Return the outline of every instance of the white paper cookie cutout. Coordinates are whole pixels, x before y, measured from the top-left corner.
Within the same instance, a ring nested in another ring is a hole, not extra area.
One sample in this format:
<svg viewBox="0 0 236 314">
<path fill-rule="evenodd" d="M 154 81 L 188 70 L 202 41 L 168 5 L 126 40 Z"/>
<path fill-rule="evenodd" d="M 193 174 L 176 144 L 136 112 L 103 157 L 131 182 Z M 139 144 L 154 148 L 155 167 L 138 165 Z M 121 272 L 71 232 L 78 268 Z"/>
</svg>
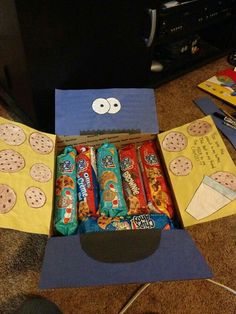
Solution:
<svg viewBox="0 0 236 314">
<path fill-rule="evenodd" d="M 43 155 L 51 153 L 54 147 L 54 144 L 52 140 L 46 135 L 38 132 L 35 132 L 30 135 L 29 142 L 32 149 L 33 150 L 37 153 L 39 154 L 43 154 Z"/>
<path fill-rule="evenodd" d="M 39 188 L 38 187 L 30 186 L 25 192 L 25 198 L 27 203 L 29 207 L 35 208 L 39 208 L 43 207 L 46 202 L 46 196 L 44 192 Z"/>
<path fill-rule="evenodd" d="M 30 170 L 30 176 L 36 181 L 44 183 L 49 181 L 51 179 L 52 175 L 50 168 L 46 165 L 42 163 L 37 163 L 33 165 Z"/>
<path fill-rule="evenodd" d="M 107 113 L 110 109 L 110 105 L 108 101 L 104 98 L 98 98 L 94 100 L 92 104 L 93 111 L 97 113 L 98 114 L 103 114 Z"/>
<path fill-rule="evenodd" d="M 26 140 L 26 135 L 23 129 L 20 127 L 11 123 L 4 123 L 0 125 L 0 140 L 3 140 L 6 144 L 15 146 L 20 145 Z"/>
<path fill-rule="evenodd" d="M 25 161 L 23 156 L 15 150 L 8 149 L 6 150 L 1 150 L 0 153 L 0 172 L 7 172 L 12 173 L 17 172 L 21 170 L 25 167 Z"/>
<path fill-rule="evenodd" d="M 177 176 L 186 176 L 190 174 L 192 170 L 193 166 L 191 160 L 188 158 L 183 156 L 179 156 L 171 161 L 169 165 L 169 168 L 172 173 Z"/>
<path fill-rule="evenodd" d="M 0 214 L 5 214 L 12 210 L 15 205 L 16 201 L 16 194 L 14 190 L 10 187 L 9 186 L 4 184 L 0 184 Z"/>
<path fill-rule="evenodd" d="M 110 107 L 110 108 L 108 112 L 110 114 L 114 114 L 118 113 L 121 109 L 121 104 L 119 100 L 115 98 L 111 97 L 112 98 L 107 98 L 108 103 L 109 101 Z"/>
</svg>

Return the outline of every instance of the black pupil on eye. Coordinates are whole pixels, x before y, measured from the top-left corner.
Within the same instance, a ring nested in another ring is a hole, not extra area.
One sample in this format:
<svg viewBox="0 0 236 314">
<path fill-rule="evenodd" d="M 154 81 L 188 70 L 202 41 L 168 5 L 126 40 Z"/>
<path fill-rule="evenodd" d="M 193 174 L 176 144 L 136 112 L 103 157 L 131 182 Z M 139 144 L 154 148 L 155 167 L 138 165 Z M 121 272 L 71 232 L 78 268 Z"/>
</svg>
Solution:
<svg viewBox="0 0 236 314">
<path fill-rule="evenodd" d="M 104 107 L 104 104 L 99 105 L 102 107 Z"/>
<path fill-rule="evenodd" d="M 117 105 L 115 102 L 114 107 L 118 107 L 118 103 Z"/>
</svg>

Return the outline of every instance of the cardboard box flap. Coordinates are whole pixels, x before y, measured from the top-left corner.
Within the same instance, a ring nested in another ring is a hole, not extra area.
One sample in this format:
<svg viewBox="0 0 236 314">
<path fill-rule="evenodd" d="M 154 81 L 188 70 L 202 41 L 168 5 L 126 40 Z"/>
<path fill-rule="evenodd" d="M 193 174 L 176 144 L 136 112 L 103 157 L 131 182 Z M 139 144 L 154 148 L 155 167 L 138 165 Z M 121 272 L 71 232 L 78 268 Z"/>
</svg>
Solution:
<svg viewBox="0 0 236 314">
<path fill-rule="evenodd" d="M 0 190 L 1 194 L 0 205 L 0 227 L 13 229 L 33 233 L 46 234 L 50 234 L 51 219 L 53 204 L 54 176 L 55 154 L 55 148 L 56 136 L 51 134 L 40 132 L 17 122 L 10 121 L 0 117 Z"/>
<path fill-rule="evenodd" d="M 110 89 L 69 90 L 55 90 L 55 126 L 56 134 L 60 135 L 91 134 L 91 129 L 95 134 L 104 133 L 117 133 L 121 130 L 132 132 L 136 131 L 143 133 L 159 133 L 157 117 L 155 96 L 153 89 L 143 88 L 114 88 Z"/>
<path fill-rule="evenodd" d="M 210 115 L 202 118 L 182 126 L 160 134 L 158 136 L 166 167 L 170 180 L 180 216 L 184 226 L 188 226 L 236 214 L 236 167 Z"/>
<path fill-rule="evenodd" d="M 56 238 L 50 238 L 47 244 L 45 254 L 40 280 L 39 287 L 43 289 L 52 288 L 77 287 L 117 284 L 150 282 L 208 278 L 213 276 L 204 259 L 195 246 L 191 238 L 185 230 L 172 230 L 170 231 L 162 231 L 160 244 L 158 249 L 150 256 L 139 261 L 127 263 L 107 263 L 99 262 L 88 256 L 81 247 L 80 239 L 80 235 Z M 122 250 L 122 248 L 117 248 L 117 250 Z"/>
</svg>

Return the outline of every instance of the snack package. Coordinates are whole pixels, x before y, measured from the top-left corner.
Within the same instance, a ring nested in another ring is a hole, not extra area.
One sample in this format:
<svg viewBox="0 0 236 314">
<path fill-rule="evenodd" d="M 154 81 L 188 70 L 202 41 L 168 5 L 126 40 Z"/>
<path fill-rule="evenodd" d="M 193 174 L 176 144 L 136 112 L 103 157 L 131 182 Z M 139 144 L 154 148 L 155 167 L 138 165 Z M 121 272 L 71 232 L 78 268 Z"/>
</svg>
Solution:
<svg viewBox="0 0 236 314">
<path fill-rule="evenodd" d="M 81 221 L 85 216 L 96 216 L 99 201 L 98 190 L 97 172 L 96 163 L 95 152 L 93 147 L 79 145 L 75 147 L 78 153 L 76 157 L 77 175 L 77 180 L 78 202 L 78 216 Z"/>
<path fill-rule="evenodd" d="M 76 179 L 76 165 L 75 158 L 77 153 L 75 149 L 71 146 L 66 146 L 62 154 L 57 156 L 56 186 L 55 201 L 55 206 L 54 227 L 60 234 L 65 235 L 69 235 L 74 234 L 76 230 L 78 225 L 77 218 L 77 202 Z"/>
<path fill-rule="evenodd" d="M 138 154 L 145 187 L 148 204 L 148 206 L 151 212 L 165 213 L 168 217 L 173 218 L 174 215 L 173 206 L 169 190 L 165 179 L 163 173 L 160 163 L 159 157 L 157 155 L 156 144 L 152 141 L 147 141 L 138 148 Z"/>
<path fill-rule="evenodd" d="M 138 161 L 137 155 L 136 148 L 134 144 L 130 144 L 119 150 L 120 165 L 124 195 L 128 206 L 128 215 L 135 215 L 141 214 L 148 213 L 148 210 L 146 197 L 143 183 Z"/>
<path fill-rule="evenodd" d="M 117 217 L 111 217 L 101 216 L 97 218 L 89 217 L 81 222 L 78 229 L 80 233 L 98 232 L 109 231 L 131 230 L 144 229 L 156 229 L 169 230 L 174 228 L 172 221 L 164 214 L 144 214 L 142 215 L 138 215 L 126 216 L 125 218 Z"/>
<path fill-rule="evenodd" d="M 119 164 L 117 150 L 114 144 L 105 143 L 98 149 L 97 156 L 97 160 L 98 176 L 100 191 L 100 202 L 99 209 L 100 213 L 109 217 L 122 216 L 127 216 L 127 208 L 126 203 L 124 199 L 122 187 L 122 183 Z"/>
</svg>

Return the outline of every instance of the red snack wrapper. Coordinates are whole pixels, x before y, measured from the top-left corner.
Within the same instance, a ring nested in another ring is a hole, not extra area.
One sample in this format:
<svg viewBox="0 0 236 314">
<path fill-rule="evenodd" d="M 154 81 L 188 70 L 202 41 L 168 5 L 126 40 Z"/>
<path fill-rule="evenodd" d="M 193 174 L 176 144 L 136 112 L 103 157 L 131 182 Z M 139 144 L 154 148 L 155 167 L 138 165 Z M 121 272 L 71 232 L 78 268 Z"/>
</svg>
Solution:
<svg viewBox="0 0 236 314">
<path fill-rule="evenodd" d="M 138 148 L 138 151 L 141 168 L 148 202 L 148 206 L 151 212 L 165 213 L 168 217 L 173 218 L 174 215 L 173 206 L 169 190 L 166 182 L 157 152 L 156 146 L 153 141 L 147 141 Z"/>
<path fill-rule="evenodd" d="M 119 150 L 120 165 L 122 177 L 122 183 L 125 197 L 128 207 L 128 214 L 131 215 L 144 214 L 149 212 L 147 205 L 147 202 L 143 183 L 141 173 L 139 167 L 138 159 L 136 150 L 135 145 L 131 144 Z"/>
<path fill-rule="evenodd" d="M 80 220 L 82 220 L 88 216 L 96 216 L 98 207 L 98 186 L 97 177 L 96 173 L 97 173 L 95 161 L 95 155 L 94 148 L 80 145 L 76 146 L 76 148 L 78 155 L 76 156 L 77 174 L 78 201 L 78 215 Z"/>
</svg>

